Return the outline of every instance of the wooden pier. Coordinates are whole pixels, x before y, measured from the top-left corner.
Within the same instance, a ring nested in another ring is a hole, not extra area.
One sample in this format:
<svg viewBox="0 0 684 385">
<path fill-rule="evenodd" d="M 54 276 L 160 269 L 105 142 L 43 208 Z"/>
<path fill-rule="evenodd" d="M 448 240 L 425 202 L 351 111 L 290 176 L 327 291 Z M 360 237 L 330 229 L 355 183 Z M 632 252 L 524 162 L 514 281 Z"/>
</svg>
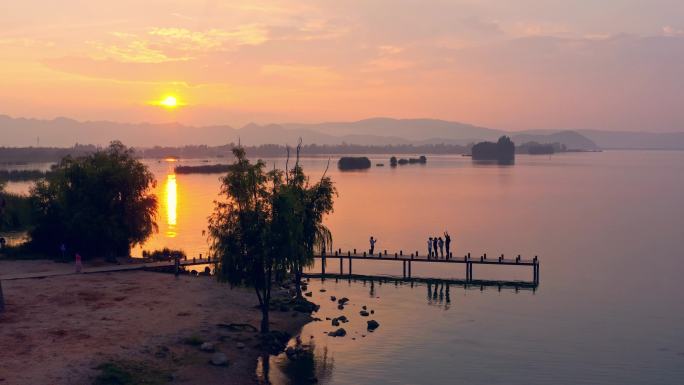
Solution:
<svg viewBox="0 0 684 385">
<path fill-rule="evenodd" d="M 460 264 L 465 266 L 465 279 L 453 281 L 468 284 L 494 286 L 506 286 L 513 281 L 495 281 L 475 280 L 474 275 L 473 265 L 506 266 L 532 267 L 532 282 L 520 282 L 526 287 L 539 285 L 540 260 L 537 256 L 531 259 L 524 259 L 519 255 L 513 258 L 507 258 L 503 255 L 493 258 L 484 254 L 475 258 L 469 253 L 460 258 L 451 256 L 443 258 L 421 256 L 417 252 L 407 256 L 401 251 L 390 256 L 386 251 L 371 256 L 366 253 L 357 254 L 356 250 L 344 253 L 339 249 L 330 255 L 322 254 L 313 256 L 321 261 L 321 269 L 320 276 L 333 275 L 337 277 L 353 277 L 353 260 L 394 262 L 402 264 L 402 279 L 412 279 L 412 267 L 414 263 L 431 264 Z M 124 271 L 171 268 L 178 274 L 182 267 L 215 265 L 218 261 L 209 257 L 203 259 L 201 254 L 199 258 L 186 258 L 167 261 L 135 263 L 83 269 L 83 273 L 100 273 Z M 73 271 L 60 271 L 62 272 L 16 274 L 0 276 L 2 280 L 41 278 L 52 276 L 75 274 Z M 326 268 L 330 259 L 337 259 L 339 263 L 339 273 L 326 272 Z M 345 259 L 348 267 L 346 272 L 344 271 Z M 310 272 L 308 276 L 315 276 Z"/>
<path fill-rule="evenodd" d="M 502 254 L 496 257 L 488 257 L 486 253 L 476 258 L 469 253 L 459 258 L 452 255 L 442 257 L 419 255 L 417 251 L 409 256 L 404 255 L 403 251 L 389 255 L 386 250 L 373 255 L 368 255 L 365 251 L 362 255 L 355 252 L 357 250 L 344 252 L 339 249 L 330 255 L 322 254 L 314 257 L 321 260 L 321 275 L 326 276 L 326 266 L 329 259 L 339 259 L 339 275 L 353 275 L 353 260 L 380 261 L 389 261 L 397 263 L 402 262 L 402 277 L 408 279 L 412 278 L 412 263 L 441 264 L 460 264 L 465 265 L 465 282 L 475 282 L 474 276 L 473 265 L 479 265 L 502 266 L 518 266 L 532 268 L 532 283 L 537 286 L 539 282 L 540 262 L 537 256 L 531 259 L 523 259 L 520 254 L 513 258 L 507 258 Z M 347 260 L 348 268 L 346 274 L 344 271 L 344 261 Z"/>
</svg>

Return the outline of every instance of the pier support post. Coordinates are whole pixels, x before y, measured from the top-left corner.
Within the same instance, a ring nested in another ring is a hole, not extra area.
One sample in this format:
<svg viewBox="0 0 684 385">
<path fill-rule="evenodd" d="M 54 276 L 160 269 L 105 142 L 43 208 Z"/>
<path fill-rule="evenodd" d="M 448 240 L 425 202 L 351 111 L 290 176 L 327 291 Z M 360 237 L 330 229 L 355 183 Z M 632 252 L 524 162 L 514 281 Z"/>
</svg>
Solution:
<svg viewBox="0 0 684 385">
<path fill-rule="evenodd" d="M 339 274 L 342 275 L 343 275 L 343 259 L 341 256 L 339 259 L 339 264 L 340 270 Z"/>
<path fill-rule="evenodd" d="M 408 264 L 408 278 L 411 278 L 411 262 L 409 259 Z"/>
<path fill-rule="evenodd" d="M 350 256 L 348 259 L 348 265 L 349 263 L 348 270 L 349 270 L 348 273 L 351 277 L 352 273 L 352 259 Z"/>
<path fill-rule="evenodd" d="M 403 277 L 406 278 L 406 260 L 404 260 L 403 263 Z"/>
</svg>

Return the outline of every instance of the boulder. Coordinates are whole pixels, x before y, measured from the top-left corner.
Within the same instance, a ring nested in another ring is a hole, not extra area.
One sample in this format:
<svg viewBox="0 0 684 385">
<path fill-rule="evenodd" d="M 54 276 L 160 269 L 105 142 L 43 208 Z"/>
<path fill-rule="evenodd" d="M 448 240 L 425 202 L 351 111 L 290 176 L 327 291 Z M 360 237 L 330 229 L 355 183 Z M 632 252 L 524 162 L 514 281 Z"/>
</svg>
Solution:
<svg viewBox="0 0 684 385">
<path fill-rule="evenodd" d="M 374 320 L 370 320 L 368 321 L 367 322 L 367 328 L 369 331 L 373 331 L 379 327 L 380 326 L 378 322 Z"/>
<path fill-rule="evenodd" d="M 306 292 L 304 295 L 307 297 L 311 297 L 312 296 L 312 292 Z"/>
<path fill-rule="evenodd" d="M 361 310 L 360 313 L 360 315 L 364 317 L 368 317 L 369 315 L 369 313 L 367 311 L 363 310 Z"/>
<path fill-rule="evenodd" d="M 334 337 L 342 337 L 346 336 L 347 333 L 345 329 L 343 328 L 339 328 L 333 332 L 328 333 L 329 336 Z"/>
<path fill-rule="evenodd" d="M 229 362 L 227 357 L 224 353 L 218 352 L 213 354 L 210 363 L 215 366 L 228 366 Z"/>
<path fill-rule="evenodd" d="M 200 349 L 201 350 L 207 352 L 213 352 L 215 351 L 215 347 L 214 343 L 209 342 L 205 342 L 201 344 Z"/>
<path fill-rule="evenodd" d="M 330 298 L 332 302 L 333 300 L 333 302 L 337 300 L 338 299 L 334 296 L 331 296 Z"/>
<path fill-rule="evenodd" d="M 349 299 L 345 297 L 338 299 L 338 304 L 343 305 L 345 305 L 348 301 L 349 303 Z"/>
</svg>

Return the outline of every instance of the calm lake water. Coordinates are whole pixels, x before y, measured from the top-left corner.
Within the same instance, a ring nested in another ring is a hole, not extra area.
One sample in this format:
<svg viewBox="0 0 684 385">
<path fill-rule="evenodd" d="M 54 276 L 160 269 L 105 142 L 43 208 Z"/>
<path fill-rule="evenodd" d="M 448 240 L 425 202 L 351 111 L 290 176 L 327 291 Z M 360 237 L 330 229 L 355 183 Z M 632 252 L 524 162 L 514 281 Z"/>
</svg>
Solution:
<svg viewBox="0 0 684 385">
<path fill-rule="evenodd" d="M 474 165 L 469 158 L 457 156 L 429 157 L 427 165 L 409 165 L 396 168 L 376 167 L 364 172 L 339 172 L 333 163 L 329 172 L 339 191 L 334 213 L 326 220 L 334 235 L 335 248 L 365 250 L 370 234 L 379 239 L 376 249 L 425 253 L 427 237 L 451 232 L 454 254 L 540 256 L 541 282 L 537 292 L 473 288 L 420 284 L 368 283 L 328 280 L 310 282 L 314 301 L 322 305 L 319 317 L 346 315 L 352 321 L 344 325 L 349 335 L 336 339 L 323 334 L 334 329 L 328 321 L 310 323 L 303 329 L 302 340 L 316 343 L 316 372 L 321 384 L 438 384 L 684 384 L 684 297 L 681 284 L 684 273 L 684 152 L 614 152 L 565 154 L 550 156 L 519 156 L 514 166 Z M 150 250 L 165 246 L 185 249 L 190 256 L 208 252 L 203 232 L 219 188 L 218 175 L 173 175 L 173 162 L 148 162 L 158 178 L 160 204 L 159 233 L 143 247 Z M 487 270 L 474 266 L 475 279 L 531 279 L 531 269 L 518 268 Z M 413 276 L 464 278 L 464 266 L 413 266 Z M 354 273 L 401 275 L 401 264 L 388 262 L 355 262 Z M 366 319 L 357 315 L 363 304 L 376 311 L 372 317 L 382 325 L 373 333 L 366 332 Z M 320 176 L 328 159 L 304 159 L 305 171 L 315 178 Z M 268 377 L 275 383 L 289 383 L 279 369 L 285 358 L 272 358 Z M 330 295 L 350 297 L 350 305 L 342 312 L 329 300 Z M 332 261 L 328 270 L 338 271 L 337 262 Z M 384 155 L 372 160 L 389 163 Z M 200 160 L 181 163 L 200 164 Z"/>
</svg>

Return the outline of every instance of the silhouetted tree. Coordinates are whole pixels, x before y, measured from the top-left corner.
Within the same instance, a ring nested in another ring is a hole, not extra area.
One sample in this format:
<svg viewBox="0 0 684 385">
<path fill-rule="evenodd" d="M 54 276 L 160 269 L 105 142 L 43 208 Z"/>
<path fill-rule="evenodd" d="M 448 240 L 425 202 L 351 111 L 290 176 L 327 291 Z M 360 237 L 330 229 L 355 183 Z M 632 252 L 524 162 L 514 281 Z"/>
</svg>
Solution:
<svg viewBox="0 0 684 385">
<path fill-rule="evenodd" d="M 269 330 L 269 309 L 271 297 L 271 289 L 273 280 L 281 277 L 286 269 L 286 261 L 281 249 L 285 230 L 279 213 L 274 221 L 273 213 L 274 193 L 282 176 L 276 169 L 271 173 L 265 172 L 265 163 L 260 160 L 253 164 L 247 159 L 243 148 L 237 147 L 232 150 L 237 160 L 230 166 L 228 173 L 221 180 L 221 193 L 225 199 L 215 202 L 214 212 L 209 219 L 209 231 L 211 243 L 211 253 L 220 260 L 217 269 L 218 280 L 226 281 L 233 285 L 248 285 L 254 287 L 262 311 L 261 332 L 266 334 Z"/>
<path fill-rule="evenodd" d="M 295 166 L 290 170 L 286 170 L 286 183 L 279 188 L 279 195 L 281 195 L 281 202 L 291 202 L 284 206 L 290 208 L 287 224 L 290 228 L 287 252 L 289 267 L 295 279 L 296 293 L 298 298 L 302 298 L 301 283 L 304 268 L 311 266 L 314 262 L 314 254 L 327 249 L 332 250 L 332 235 L 330 231 L 323 223 L 324 216 L 333 211 L 333 204 L 336 190 L 330 177 L 326 176 L 327 168 L 320 180 L 316 183 L 311 185 L 299 162 L 301 143 L 297 148 Z"/>
<path fill-rule="evenodd" d="M 154 177 L 147 167 L 133 156 L 133 150 L 115 141 L 105 149 L 88 155 L 74 158 L 70 156 L 63 158 L 45 179 L 37 182 L 30 192 L 35 208 L 35 228 L 30 232 L 32 245 L 46 251 L 55 251 L 63 242 L 85 257 L 103 255 L 109 257 L 129 255 L 131 247 L 145 241 L 157 228 L 155 220 L 157 209 L 157 198 L 150 191 L 156 184 Z"/>
</svg>

